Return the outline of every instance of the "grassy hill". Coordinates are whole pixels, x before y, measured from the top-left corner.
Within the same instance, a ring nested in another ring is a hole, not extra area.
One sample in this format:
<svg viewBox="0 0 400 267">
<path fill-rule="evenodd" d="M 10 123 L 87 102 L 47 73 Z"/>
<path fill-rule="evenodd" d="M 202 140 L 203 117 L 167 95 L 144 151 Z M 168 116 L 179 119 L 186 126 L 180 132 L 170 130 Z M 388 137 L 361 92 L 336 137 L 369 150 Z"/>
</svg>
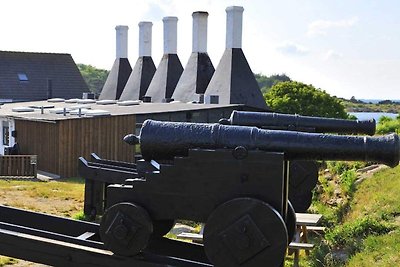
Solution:
<svg viewBox="0 0 400 267">
<path fill-rule="evenodd" d="M 400 166 L 392 169 L 385 168 L 370 176 L 368 175 L 356 182 L 360 175 L 352 178 L 349 184 L 349 171 L 355 173 L 353 169 L 346 170 L 336 178 L 339 185 L 348 183 L 352 188 L 347 194 L 343 194 L 343 186 L 330 188 L 326 185 L 335 183 L 333 178 L 329 181 L 324 180 L 324 176 L 320 176 L 320 187 L 325 187 L 320 194 L 318 201 L 314 202 L 312 210 L 323 214 L 325 219 L 324 224 L 328 229 L 323 239 L 315 235 L 313 241 L 317 245 L 309 257 L 302 257 L 301 266 L 317 267 L 333 267 L 346 266 L 350 267 L 371 266 L 393 267 L 400 266 L 400 216 Z M 336 195 L 338 190 L 340 192 L 338 198 L 345 198 L 340 204 L 330 201 L 325 202 L 321 200 L 331 194 Z M 286 266 L 290 266 L 291 257 Z"/>
</svg>

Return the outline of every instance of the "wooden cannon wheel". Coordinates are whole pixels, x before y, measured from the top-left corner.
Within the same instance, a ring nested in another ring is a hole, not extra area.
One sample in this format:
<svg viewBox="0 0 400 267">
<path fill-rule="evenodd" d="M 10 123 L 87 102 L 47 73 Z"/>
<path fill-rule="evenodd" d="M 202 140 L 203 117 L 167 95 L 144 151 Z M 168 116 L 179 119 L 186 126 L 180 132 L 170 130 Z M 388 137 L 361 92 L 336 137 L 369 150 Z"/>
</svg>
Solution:
<svg viewBox="0 0 400 267">
<path fill-rule="evenodd" d="M 292 241 L 295 235 L 296 231 L 296 216 L 295 211 L 290 201 L 288 201 L 288 207 L 286 219 L 286 226 L 288 234 L 288 245 Z"/>
<path fill-rule="evenodd" d="M 132 256 L 137 254 L 141 251 L 146 248 L 151 235 L 153 231 L 153 225 L 150 217 L 146 210 L 139 206 L 131 203 L 118 203 L 106 210 L 102 218 L 100 225 L 100 236 L 106 247 L 106 248 L 119 255 L 128 256 Z"/>
<path fill-rule="evenodd" d="M 215 266 L 246 267 L 258 267 L 267 265 L 271 267 L 280 267 L 284 259 L 288 242 L 288 237 L 285 223 L 279 213 L 272 207 L 268 204 L 260 200 L 251 198 L 237 198 L 224 203 L 219 206 L 212 212 L 207 221 L 204 231 L 204 247 L 206 254 L 209 259 Z"/>
</svg>

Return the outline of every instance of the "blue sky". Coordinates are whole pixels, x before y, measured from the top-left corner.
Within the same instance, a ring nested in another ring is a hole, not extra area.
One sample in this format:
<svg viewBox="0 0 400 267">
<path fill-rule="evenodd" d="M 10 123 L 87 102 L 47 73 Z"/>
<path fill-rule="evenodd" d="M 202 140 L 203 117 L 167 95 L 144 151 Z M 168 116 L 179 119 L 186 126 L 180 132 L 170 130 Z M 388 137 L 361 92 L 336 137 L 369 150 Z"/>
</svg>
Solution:
<svg viewBox="0 0 400 267">
<path fill-rule="evenodd" d="M 191 42 L 192 12 L 201 10 L 209 12 L 208 52 L 216 67 L 225 48 L 225 7 L 233 5 L 244 6 L 243 33 L 243 50 L 253 71 L 267 75 L 279 73 L 285 73 L 293 79 L 298 80 L 325 90 L 332 95 L 349 98 L 353 95 L 357 98 L 378 99 L 400 99 L 400 1 L 390 0 L 375 1 L 367 0 L 258 0 L 250 1 L 236 0 L 232 1 L 218 0 L 115 0 L 111 1 L 101 0 L 2 0 L 0 12 L 0 50 L 40 52 L 53 52 L 70 53 L 77 63 L 91 64 L 97 67 L 110 69 L 115 58 L 115 25 L 129 25 L 129 58 L 133 66 L 138 54 L 138 21 L 149 20 L 153 22 L 153 59 L 157 65 L 162 55 L 162 16 L 178 16 L 178 54 L 184 66 L 191 52 Z"/>
</svg>

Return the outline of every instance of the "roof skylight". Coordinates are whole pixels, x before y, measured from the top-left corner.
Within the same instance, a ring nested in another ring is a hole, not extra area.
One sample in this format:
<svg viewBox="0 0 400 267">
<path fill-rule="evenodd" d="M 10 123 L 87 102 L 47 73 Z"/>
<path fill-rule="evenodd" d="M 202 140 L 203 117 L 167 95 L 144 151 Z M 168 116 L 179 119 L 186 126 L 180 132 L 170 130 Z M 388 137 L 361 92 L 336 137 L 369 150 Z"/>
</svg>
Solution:
<svg viewBox="0 0 400 267">
<path fill-rule="evenodd" d="M 27 77 L 26 73 L 19 73 L 17 74 L 19 81 L 29 81 L 28 77 Z"/>
</svg>

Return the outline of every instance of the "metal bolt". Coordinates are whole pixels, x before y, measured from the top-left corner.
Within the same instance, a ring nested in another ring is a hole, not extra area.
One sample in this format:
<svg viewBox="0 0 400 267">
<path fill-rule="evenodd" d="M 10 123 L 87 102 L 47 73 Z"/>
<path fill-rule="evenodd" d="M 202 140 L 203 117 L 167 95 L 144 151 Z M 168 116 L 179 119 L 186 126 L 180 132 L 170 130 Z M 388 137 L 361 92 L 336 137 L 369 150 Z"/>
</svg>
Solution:
<svg viewBox="0 0 400 267">
<path fill-rule="evenodd" d="M 113 230 L 113 234 L 116 239 L 122 240 L 126 238 L 128 234 L 128 229 L 125 227 L 126 226 L 121 224 L 121 225 L 116 226 Z"/>
</svg>

